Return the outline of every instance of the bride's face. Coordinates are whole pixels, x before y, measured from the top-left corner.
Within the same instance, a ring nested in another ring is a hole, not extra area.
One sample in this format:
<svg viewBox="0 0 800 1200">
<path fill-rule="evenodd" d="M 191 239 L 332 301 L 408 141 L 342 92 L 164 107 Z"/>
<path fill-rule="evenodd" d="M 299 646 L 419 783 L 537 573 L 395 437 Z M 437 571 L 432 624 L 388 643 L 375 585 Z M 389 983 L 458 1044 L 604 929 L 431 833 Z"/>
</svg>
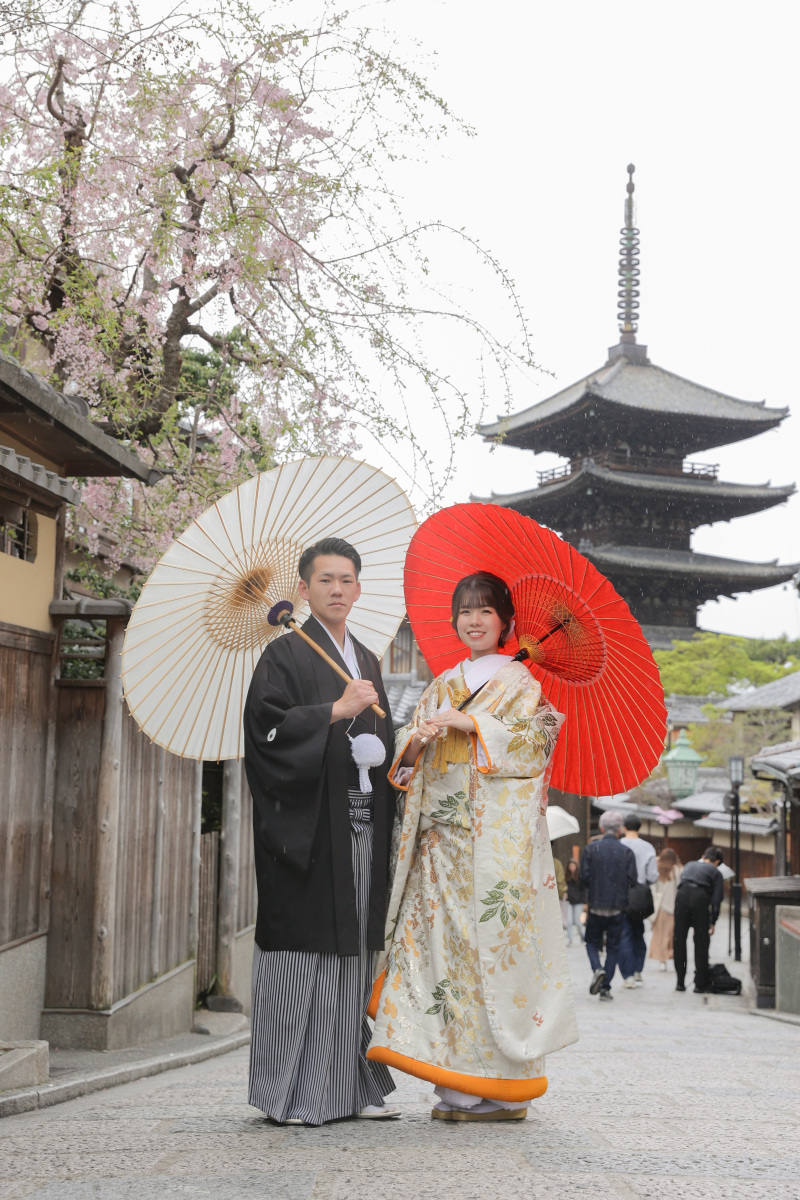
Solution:
<svg viewBox="0 0 800 1200">
<path fill-rule="evenodd" d="M 457 618 L 456 631 L 460 639 L 470 649 L 473 659 L 485 654 L 497 653 L 499 641 L 502 631 L 502 622 L 495 609 L 487 605 L 476 607 L 462 607 Z"/>
</svg>

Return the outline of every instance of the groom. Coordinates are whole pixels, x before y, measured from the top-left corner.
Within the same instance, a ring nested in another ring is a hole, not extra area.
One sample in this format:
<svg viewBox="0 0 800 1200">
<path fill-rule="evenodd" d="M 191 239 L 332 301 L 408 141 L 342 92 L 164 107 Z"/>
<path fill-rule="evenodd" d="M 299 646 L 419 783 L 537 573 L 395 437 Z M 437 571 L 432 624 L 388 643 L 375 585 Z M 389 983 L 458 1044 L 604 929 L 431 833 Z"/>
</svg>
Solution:
<svg viewBox="0 0 800 1200">
<path fill-rule="evenodd" d="M 348 685 L 293 631 L 270 642 L 256 667 L 244 715 L 245 766 L 252 795 L 258 906 L 254 953 L 250 1101 L 276 1122 L 315 1125 L 348 1116 L 383 1118 L 400 1115 L 384 1105 L 384 1096 L 395 1088 L 386 1067 L 365 1060 L 370 1033 L 365 1014 L 372 983 L 372 952 L 383 948 L 390 843 L 395 803 L 386 778 L 393 746 L 392 727 L 377 657 L 350 634 L 346 619 L 360 595 L 358 552 L 344 540 L 329 536 L 304 551 L 298 565 L 300 595 L 312 611 L 303 631 L 352 676 Z M 370 791 L 361 790 L 349 742 L 360 733 L 376 734 L 385 747 L 386 763 L 369 771 Z M 385 719 L 376 716 L 369 706 L 376 703 L 388 713 Z"/>
</svg>

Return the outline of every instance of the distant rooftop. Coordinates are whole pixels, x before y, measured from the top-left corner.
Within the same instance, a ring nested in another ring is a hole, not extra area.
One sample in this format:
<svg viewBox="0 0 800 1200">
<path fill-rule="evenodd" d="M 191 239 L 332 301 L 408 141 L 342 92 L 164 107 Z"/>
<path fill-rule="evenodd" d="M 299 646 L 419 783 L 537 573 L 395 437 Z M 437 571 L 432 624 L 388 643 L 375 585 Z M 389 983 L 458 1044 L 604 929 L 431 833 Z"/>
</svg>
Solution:
<svg viewBox="0 0 800 1200">
<path fill-rule="evenodd" d="M 734 713 L 762 709 L 778 709 L 792 707 L 800 703 L 800 669 L 772 682 L 727 700 L 718 706 Z"/>
</svg>

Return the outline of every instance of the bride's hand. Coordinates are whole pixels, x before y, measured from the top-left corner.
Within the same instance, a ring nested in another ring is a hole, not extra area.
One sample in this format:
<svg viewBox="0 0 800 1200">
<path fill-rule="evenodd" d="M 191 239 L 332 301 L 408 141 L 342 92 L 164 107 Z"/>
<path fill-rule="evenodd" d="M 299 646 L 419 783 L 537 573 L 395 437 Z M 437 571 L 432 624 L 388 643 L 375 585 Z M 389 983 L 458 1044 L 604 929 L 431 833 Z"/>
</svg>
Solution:
<svg viewBox="0 0 800 1200">
<path fill-rule="evenodd" d="M 417 735 L 422 746 L 426 745 L 440 736 L 443 731 L 432 721 L 421 721 L 418 726 Z"/>
<path fill-rule="evenodd" d="M 433 724 L 437 726 L 441 731 L 448 727 L 470 733 L 475 732 L 475 727 L 474 723 L 470 717 L 454 708 L 442 712 L 433 718 Z"/>
</svg>

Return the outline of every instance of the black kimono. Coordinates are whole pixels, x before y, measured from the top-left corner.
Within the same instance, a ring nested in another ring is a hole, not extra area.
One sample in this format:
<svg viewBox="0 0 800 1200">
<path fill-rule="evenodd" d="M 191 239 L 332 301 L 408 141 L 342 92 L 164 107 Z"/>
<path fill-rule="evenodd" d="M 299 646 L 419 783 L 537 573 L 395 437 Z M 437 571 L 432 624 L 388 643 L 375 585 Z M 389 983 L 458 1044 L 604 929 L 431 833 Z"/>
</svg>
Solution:
<svg viewBox="0 0 800 1200">
<path fill-rule="evenodd" d="M 245 765 L 253 801 L 254 839 L 258 899 L 253 978 L 253 1039 L 251 1049 L 250 1102 L 278 1121 L 293 1119 L 317 1124 L 351 1114 L 366 1105 L 379 1105 L 394 1086 L 386 1068 L 365 1059 L 370 1033 L 365 1014 L 371 983 L 371 952 L 383 946 L 394 797 L 386 777 L 392 749 L 391 722 L 376 656 L 351 637 L 362 678 L 372 680 L 388 718 L 380 719 L 369 709 L 355 719 L 330 723 L 332 703 L 343 693 L 345 684 L 302 639 L 290 632 L 269 644 L 255 670 L 244 713 Z M 369 770 L 373 793 L 361 793 L 348 738 L 363 732 L 376 733 L 386 748 L 386 765 Z M 303 630 L 347 669 L 325 629 L 311 616 Z"/>
</svg>

